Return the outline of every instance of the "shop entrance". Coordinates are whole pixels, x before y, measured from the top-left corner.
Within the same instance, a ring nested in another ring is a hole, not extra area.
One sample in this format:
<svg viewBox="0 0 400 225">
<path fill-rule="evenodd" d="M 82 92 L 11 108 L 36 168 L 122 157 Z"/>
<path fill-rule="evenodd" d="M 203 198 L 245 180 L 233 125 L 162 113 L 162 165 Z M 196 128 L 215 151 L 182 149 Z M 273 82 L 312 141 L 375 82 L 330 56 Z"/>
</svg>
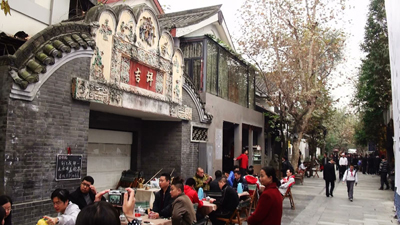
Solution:
<svg viewBox="0 0 400 225">
<path fill-rule="evenodd" d="M 233 160 L 235 156 L 234 155 L 234 132 L 236 125 L 233 123 L 227 122 L 223 122 L 223 171 L 224 171 L 228 172 L 233 170 L 234 161 Z"/>
<path fill-rule="evenodd" d="M 115 188 L 119 180 L 122 171 L 130 169 L 131 165 L 130 158 L 131 160 L 132 137 L 133 137 L 131 132 L 126 132 L 106 130 L 89 129 L 89 135 L 87 157 L 87 174 L 93 177 L 95 181 L 98 190 L 113 189 Z"/>
</svg>

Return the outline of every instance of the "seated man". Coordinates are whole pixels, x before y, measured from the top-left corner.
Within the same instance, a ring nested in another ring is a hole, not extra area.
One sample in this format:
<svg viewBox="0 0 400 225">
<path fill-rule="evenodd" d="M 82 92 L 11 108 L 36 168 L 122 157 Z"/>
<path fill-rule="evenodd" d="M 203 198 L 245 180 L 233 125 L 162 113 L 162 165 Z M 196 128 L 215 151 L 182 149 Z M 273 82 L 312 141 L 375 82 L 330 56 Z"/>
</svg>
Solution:
<svg viewBox="0 0 400 225">
<path fill-rule="evenodd" d="M 184 192 L 190 199 L 193 204 L 198 204 L 198 208 L 199 210 L 202 206 L 203 208 L 203 201 L 198 199 L 198 194 L 195 190 L 194 185 L 195 187 L 195 181 L 193 178 L 189 178 L 186 180 L 186 184 L 184 186 Z M 196 220 L 198 221 L 203 218 L 202 214 L 198 211 L 196 213 Z M 219 187 L 218 188 L 219 190 Z"/>
<path fill-rule="evenodd" d="M 219 187 L 218 183 L 222 176 L 222 172 L 219 170 L 218 169 L 215 173 L 215 180 L 213 180 L 210 184 L 210 191 L 217 192 L 222 191 L 219 188 Z"/>
<path fill-rule="evenodd" d="M 222 195 L 221 199 L 217 200 L 211 199 L 210 201 L 211 203 L 215 203 L 217 206 L 217 210 L 210 213 L 209 217 L 213 225 L 223 225 L 226 223 L 224 222 L 216 219 L 220 217 L 227 218 L 228 218 L 232 215 L 239 203 L 239 199 L 238 195 L 235 190 L 231 187 L 227 185 L 227 177 L 223 176 L 219 182 L 219 186 L 222 191 Z"/>
<path fill-rule="evenodd" d="M 188 178 L 186 181 L 186 185 L 184 185 L 184 193 L 190 198 L 192 203 L 194 204 L 196 203 L 198 204 L 198 208 L 201 208 L 203 205 L 203 201 L 198 199 L 198 194 L 195 190 L 194 188 L 195 184 L 195 180 L 192 178 Z"/>
<path fill-rule="evenodd" d="M 300 165 L 299 164 L 298 173 L 300 174 L 304 174 L 307 168 L 307 167 L 304 166 L 303 162 L 302 161 Z"/>
<path fill-rule="evenodd" d="M 292 186 L 295 182 L 295 175 L 294 177 L 292 169 L 288 169 L 286 172 L 287 177 L 286 177 L 281 180 L 281 186 L 279 187 L 279 191 L 280 191 L 282 195 L 286 195 L 285 194 L 288 188 Z"/>
<path fill-rule="evenodd" d="M 241 172 L 239 171 L 235 171 L 234 174 L 234 178 L 235 178 L 233 182 L 233 186 L 232 187 L 236 190 L 237 190 L 238 184 L 241 183 L 243 188 L 243 191 L 248 191 L 248 185 L 246 180 L 241 176 Z"/>
<path fill-rule="evenodd" d="M 184 192 L 184 186 L 181 181 L 177 181 L 179 182 L 175 182 L 171 185 L 170 192 L 171 198 L 173 199 L 172 208 L 172 215 L 171 219 L 173 225 L 192 225 L 195 221 L 196 223 L 196 217 L 193 205 L 190 199 Z"/>
<path fill-rule="evenodd" d="M 91 176 L 87 176 L 82 179 L 82 181 L 80 185 L 75 191 L 70 194 L 69 200 L 74 203 L 78 205 L 81 210 L 88 205 L 94 202 L 95 196 L 97 193 L 96 188 L 92 185 L 94 184 L 94 180 Z M 102 200 L 105 201 L 105 197 L 102 197 Z"/>
<path fill-rule="evenodd" d="M 196 182 L 196 187 L 195 185 L 196 191 L 201 187 L 204 189 L 202 190 L 209 190 L 210 188 L 209 184 L 212 180 L 212 177 L 204 173 L 204 170 L 200 167 L 198 167 L 197 170 L 196 175 L 192 178 L 194 178 Z"/>
<path fill-rule="evenodd" d="M 56 189 L 51 195 L 51 197 L 55 211 L 59 213 L 57 217 L 53 217 L 45 216 L 44 217 L 49 225 L 56 225 L 54 224 L 63 225 L 75 225 L 76 220 L 80 210 L 78 206 L 68 200 L 69 196 L 69 194 L 68 190 L 64 189 Z"/>
<path fill-rule="evenodd" d="M 149 213 L 149 217 L 153 219 L 157 219 L 161 217 L 166 218 L 167 218 L 171 217 L 172 211 L 172 201 L 170 193 L 170 181 L 171 179 L 169 174 L 167 173 L 163 173 L 160 178 L 159 181 L 159 185 L 161 189 L 161 190 L 156 193 L 155 196 L 155 200 L 153 204 L 153 210 Z"/>
</svg>

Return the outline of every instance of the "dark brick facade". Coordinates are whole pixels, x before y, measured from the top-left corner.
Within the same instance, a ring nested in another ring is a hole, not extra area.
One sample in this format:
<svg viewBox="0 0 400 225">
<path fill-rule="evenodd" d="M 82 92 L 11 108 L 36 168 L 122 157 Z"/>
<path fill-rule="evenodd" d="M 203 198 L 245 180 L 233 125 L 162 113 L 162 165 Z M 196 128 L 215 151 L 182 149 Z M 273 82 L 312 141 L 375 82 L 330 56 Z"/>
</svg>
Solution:
<svg viewBox="0 0 400 225">
<path fill-rule="evenodd" d="M 170 173 L 175 167 L 175 174 L 180 174 L 181 170 L 181 146 L 182 129 L 181 122 L 153 121 L 144 121 L 142 130 L 141 147 L 141 170 L 145 171 L 146 177 L 151 176 L 163 167 L 163 172 Z"/>
<path fill-rule="evenodd" d="M 0 178 L 4 178 L 4 168 L 5 164 L 4 163 L 5 159 L 4 158 L 4 154 L 6 146 L 6 139 L 7 119 L 8 105 L 9 95 L 11 88 L 12 84 L 12 80 L 10 76 L 8 74 L 8 66 L 0 66 L 0 122 Z M 0 179 L 0 193 L 4 193 L 4 179 Z"/>
<path fill-rule="evenodd" d="M 83 154 L 83 166 L 82 175 L 86 175 L 86 151 L 88 138 L 89 116 L 89 103 L 73 100 L 71 96 L 71 78 L 78 77 L 88 79 L 90 63 L 90 58 L 78 58 L 70 61 L 59 68 L 42 86 L 32 102 L 17 100 L 8 98 L 10 91 L 2 88 L 7 85 L 2 85 L 0 120 L 0 128 L 2 132 L 0 136 L 0 146 L 5 143 L 5 149 L 0 147 L 0 155 L 6 159 L 0 161 L 5 163 L 4 170 L 5 193 L 11 196 L 14 202 L 13 219 L 13 224 L 34 224 L 42 215 L 55 215 L 50 199 L 51 192 L 57 188 L 65 188 L 72 191 L 79 185 L 80 180 L 55 182 L 55 169 L 56 155 L 60 153 L 67 153 L 67 147 L 71 148 L 73 154 Z M 4 133 L 4 109 L 7 113 L 5 142 L 3 137 Z M 8 104 L 4 104 L 5 96 L 8 100 Z M 4 76 L 3 71 L 0 75 Z"/>
<path fill-rule="evenodd" d="M 8 67 L 0 67 L 0 83 L 1 87 L 0 96 L 0 169 L 0 186 L 0 191 L 11 196 L 14 202 L 13 209 L 13 223 L 22 225 L 35 223 L 42 215 L 55 215 L 50 199 L 51 192 L 57 188 L 65 188 L 72 191 L 80 184 L 79 180 L 55 182 L 55 160 L 58 153 L 66 153 L 67 147 L 71 147 L 73 154 L 83 154 L 83 165 L 82 176 L 86 175 L 87 161 L 87 148 L 89 124 L 90 128 L 115 130 L 132 132 L 136 141 L 132 146 L 132 169 L 144 171 L 146 179 L 150 177 L 160 169 L 164 168 L 163 172 L 169 172 L 175 168 L 175 175 L 180 175 L 184 178 L 193 177 L 199 162 L 199 143 L 191 142 L 191 128 L 192 122 L 199 122 L 199 114 L 193 101 L 187 93 L 183 90 L 183 104 L 193 108 L 193 121 L 145 121 L 138 118 L 99 112 L 90 111 L 90 102 L 77 101 L 71 98 L 71 78 L 76 77 L 88 79 L 90 63 L 90 58 L 79 58 L 71 61 L 60 67 L 42 86 L 32 102 L 12 99 L 9 96 L 12 84 L 12 80 L 7 72 Z"/>
<path fill-rule="evenodd" d="M 182 98 L 183 104 L 188 106 L 192 108 L 192 121 L 182 121 L 182 136 L 181 141 L 182 145 L 181 162 L 182 177 L 186 178 L 194 176 L 196 170 L 199 164 L 199 143 L 191 142 L 191 122 L 195 122 L 199 123 L 200 119 L 199 118 L 199 114 L 197 110 L 193 101 L 187 92 L 184 89 Z"/>
</svg>

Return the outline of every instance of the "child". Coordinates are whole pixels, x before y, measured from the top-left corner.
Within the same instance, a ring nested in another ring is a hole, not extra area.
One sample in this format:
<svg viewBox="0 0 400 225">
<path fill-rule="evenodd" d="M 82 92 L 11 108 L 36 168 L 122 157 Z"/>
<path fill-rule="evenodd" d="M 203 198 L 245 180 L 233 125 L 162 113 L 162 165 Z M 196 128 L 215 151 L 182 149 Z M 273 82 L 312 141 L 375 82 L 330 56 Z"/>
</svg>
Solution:
<svg viewBox="0 0 400 225">
<path fill-rule="evenodd" d="M 350 167 L 349 169 L 345 171 L 343 178 L 343 184 L 346 180 L 347 184 L 347 187 L 348 197 L 351 202 L 353 201 L 353 192 L 354 184 L 358 185 L 357 184 L 358 181 L 357 172 L 354 168 L 354 165 L 350 165 Z"/>
</svg>

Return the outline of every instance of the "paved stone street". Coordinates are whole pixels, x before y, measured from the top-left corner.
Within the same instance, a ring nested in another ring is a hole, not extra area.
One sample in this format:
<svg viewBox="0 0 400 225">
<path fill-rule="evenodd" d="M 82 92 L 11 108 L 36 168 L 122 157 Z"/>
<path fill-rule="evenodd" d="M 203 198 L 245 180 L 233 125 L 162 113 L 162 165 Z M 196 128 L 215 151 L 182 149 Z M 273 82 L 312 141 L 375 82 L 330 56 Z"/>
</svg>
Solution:
<svg viewBox="0 0 400 225">
<path fill-rule="evenodd" d="M 347 186 L 341 182 L 335 181 L 334 197 L 327 198 L 325 194 L 325 182 L 322 177 L 322 173 L 319 173 L 320 177 L 310 178 L 304 178 L 304 185 L 295 185 L 292 191 L 296 209 L 292 211 L 288 198 L 283 201 L 283 213 L 282 224 L 291 224 L 295 225 L 299 224 L 321 224 L 330 225 L 350 224 L 354 225 L 363 224 L 367 225 L 378 224 L 398 224 L 396 219 L 392 218 L 394 217 L 393 206 L 394 192 L 390 190 L 377 190 L 380 186 L 380 176 L 358 174 L 359 178 L 358 185 L 354 187 L 354 199 L 351 203 L 347 197 Z"/>
</svg>

